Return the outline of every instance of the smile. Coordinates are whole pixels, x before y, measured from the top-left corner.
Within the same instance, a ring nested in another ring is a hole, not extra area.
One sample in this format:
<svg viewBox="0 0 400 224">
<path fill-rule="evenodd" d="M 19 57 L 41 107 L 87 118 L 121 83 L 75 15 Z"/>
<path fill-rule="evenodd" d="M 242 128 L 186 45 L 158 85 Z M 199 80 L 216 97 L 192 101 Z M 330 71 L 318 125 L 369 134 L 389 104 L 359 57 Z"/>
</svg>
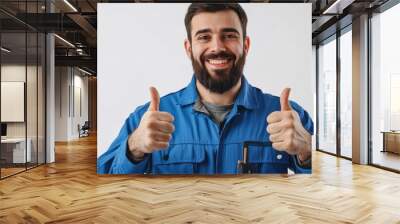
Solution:
<svg viewBox="0 0 400 224">
<path fill-rule="evenodd" d="M 226 59 L 211 59 L 207 60 L 210 64 L 215 65 L 227 64 L 228 62 L 228 60 Z"/>
<path fill-rule="evenodd" d="M 230 66 L 230 62 L 233 60 L 225 58 L 223 59 L 207 59 L 206 61 L 209 66 L 213 69 L 224 69 L 229 67 Z"/>
</svg>

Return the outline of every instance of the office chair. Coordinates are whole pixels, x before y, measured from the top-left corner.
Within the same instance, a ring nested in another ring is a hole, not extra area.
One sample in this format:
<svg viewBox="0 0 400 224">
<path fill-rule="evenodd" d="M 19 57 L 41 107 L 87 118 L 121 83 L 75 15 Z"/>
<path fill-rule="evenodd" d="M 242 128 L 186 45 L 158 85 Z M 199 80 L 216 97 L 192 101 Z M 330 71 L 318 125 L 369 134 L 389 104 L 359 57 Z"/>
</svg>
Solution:
<svg viewBox="0 0 400 224">
<path fill-rule="evenodd" d="M 89 134 L 90 124 L 89 126 L 89 121 L 85 121 L 85 122 L 82 126 L 81 128 L 79 124 L 78 123 L 79 138 L 82 137 L 87 137 Z"/>
</svg>

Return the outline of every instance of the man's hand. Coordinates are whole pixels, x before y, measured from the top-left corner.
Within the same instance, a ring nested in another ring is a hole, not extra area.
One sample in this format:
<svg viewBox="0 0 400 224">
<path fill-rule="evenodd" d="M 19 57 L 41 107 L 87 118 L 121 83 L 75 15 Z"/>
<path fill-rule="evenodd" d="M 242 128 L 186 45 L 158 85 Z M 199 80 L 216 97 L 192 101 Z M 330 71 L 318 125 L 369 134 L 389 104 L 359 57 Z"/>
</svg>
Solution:
<svg viewBox="0 0 400 224">
<path fill-rule="evenodd" d="M 155 87 L 150 87 L 151 101 L 147 112 L 145 112 L 143 116 L 137 129 L 129 136 L 128 143 L 129 149 L 135 159 L 139 159 L 143 157 L 144 153 L 148 153 L 168 147 L 173 132 L 175 128 L 173 124 L 174 117 L 168 112 L 163 112 L 159 111 L 160 98 L 158 92 Z"/>
<path fill-rule="evenodd" d="M 289 100 L 290 88 L 285 88 L 282 92 L 280 97 L 281 111 L 276 111 L 271 113 L 267 118 L 267 131 L 270 136 L 270 140 L 272 143 L 272 147 L 280 151 L 285 151 L 292 155 L 298 155 L 300 161 L 304 161 L 311 157 L 311 135 L 304 128 L 300 120 L 298 113 L 290 107 Z"/>
</svg>

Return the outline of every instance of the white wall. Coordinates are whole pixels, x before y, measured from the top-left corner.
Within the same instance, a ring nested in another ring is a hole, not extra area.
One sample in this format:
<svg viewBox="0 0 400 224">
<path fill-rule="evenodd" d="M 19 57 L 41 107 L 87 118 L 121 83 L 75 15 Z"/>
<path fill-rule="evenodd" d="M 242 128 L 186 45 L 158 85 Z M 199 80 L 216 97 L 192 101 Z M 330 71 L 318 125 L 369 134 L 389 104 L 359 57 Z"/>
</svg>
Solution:
<svg viewBox="0 0 400 224">
<path fill-rule="evenodd" d="M 77 128 L 78 124 L 83 125 L 84 122 L 88 120 L 88 78 L 75 68 L 69 67 L 56 67 L 55 88 L 55 141 L 67 141 L 79 138 Z M 82 104 L 82 114 L 79 113 L 79 109 L 75 106 L 80 104 Z M 81 98 L 80 96 L 81 103 L 79 103 L 79 99 L 77 90 L 81 89 Z"/>
<path fill-rule="evenodd" d="M 68 103 L 68 83 L 69 85 L 68 77 L 69 79 L 68 72 L 68 67 L 56 67 L 55 70 L 55 127 L 55 141 L 67 141 L 67 132 Z"/>
<path fill-rule="evenodd" d="M 184 18 L 188 4 L 100 4 L 98 6 L 98 142 L 98 157 L 106 150 L 118 133 L 125 119 L 136 107 L 145 103 L 149 100 L 148 86 L 152 85 L 157 87 L 161 95 L 176 91 L 187 85 L 193 73 L 190 60 L 186 56 L 183 43 L 186 36 L 184 24 Z M 291 98 L 299 103 L 313 116 L 314 111 L 313 98 L 314 85 L 312 80 L 311 43 L 311 4 L 242 4 L 248 16 L 248 34 L 251 40 L 251 45 L 244 72 L 249 82 L 267 92 L 278 95 L 284 87 L 292 87 Z"/>
<path fill-rule="evenodd" d="M 75 86 L 74 91 L 75 96 L 74 97 L 75 102 L 74 108 L 75 112 L 72 121 L 72 126 L 71 135 L 75 138 L 79 137 L 78 129 L 77 128 L 78 124 L 83 125 L 85 121 L 88 121 L 88 77 L 86 76 L 82 76 L 82 74 L 84 74 L 77 70 L 75 70 L 74 81 L 73 85 Z M 80 100 L 78 95 L 78 93 L 79 95 L 78 90 L 80 90 Z M 79 107 L 81 107 L 81 112 L 80 114 Z"/>
</svg>

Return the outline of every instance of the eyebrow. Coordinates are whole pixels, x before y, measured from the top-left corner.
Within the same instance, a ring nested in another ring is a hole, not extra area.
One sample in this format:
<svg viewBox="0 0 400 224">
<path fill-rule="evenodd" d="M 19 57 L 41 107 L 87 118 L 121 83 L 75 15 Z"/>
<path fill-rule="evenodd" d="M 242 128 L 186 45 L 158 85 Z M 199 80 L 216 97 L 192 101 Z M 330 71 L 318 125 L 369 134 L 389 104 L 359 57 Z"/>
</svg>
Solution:
<svg viewBox="0 0 400 224">
<path fill-rule="evenodd" d="M 233 32 L 239 34 L 240 34 L 238 30 L 234 28 L 224 28 L 223 27 L 222 32 L 226 33 L 227 32 Z M 211 29 L 207 28 L 199 30 L 195 33 L 194 37 L 195 36 L 196 36 L 203 33 L 207 33 L 211 32 Z"/>
<path fill-rule="evenodd" d="M 224 33 L 229 32 L 233 32 L 239 34 L 240 34 L 238 30 L 234 28 L 224 28 L 223 27 L 222 32 L 226 32 Z"/>
<path fill-rule="evenodd" d="M 207 28 L 206 29 L 202 29 L 197 31 L 194 36 L 196 36 L 200 34 L 205 33 L 211 32 L 211 29 Z"/>
</svg>

